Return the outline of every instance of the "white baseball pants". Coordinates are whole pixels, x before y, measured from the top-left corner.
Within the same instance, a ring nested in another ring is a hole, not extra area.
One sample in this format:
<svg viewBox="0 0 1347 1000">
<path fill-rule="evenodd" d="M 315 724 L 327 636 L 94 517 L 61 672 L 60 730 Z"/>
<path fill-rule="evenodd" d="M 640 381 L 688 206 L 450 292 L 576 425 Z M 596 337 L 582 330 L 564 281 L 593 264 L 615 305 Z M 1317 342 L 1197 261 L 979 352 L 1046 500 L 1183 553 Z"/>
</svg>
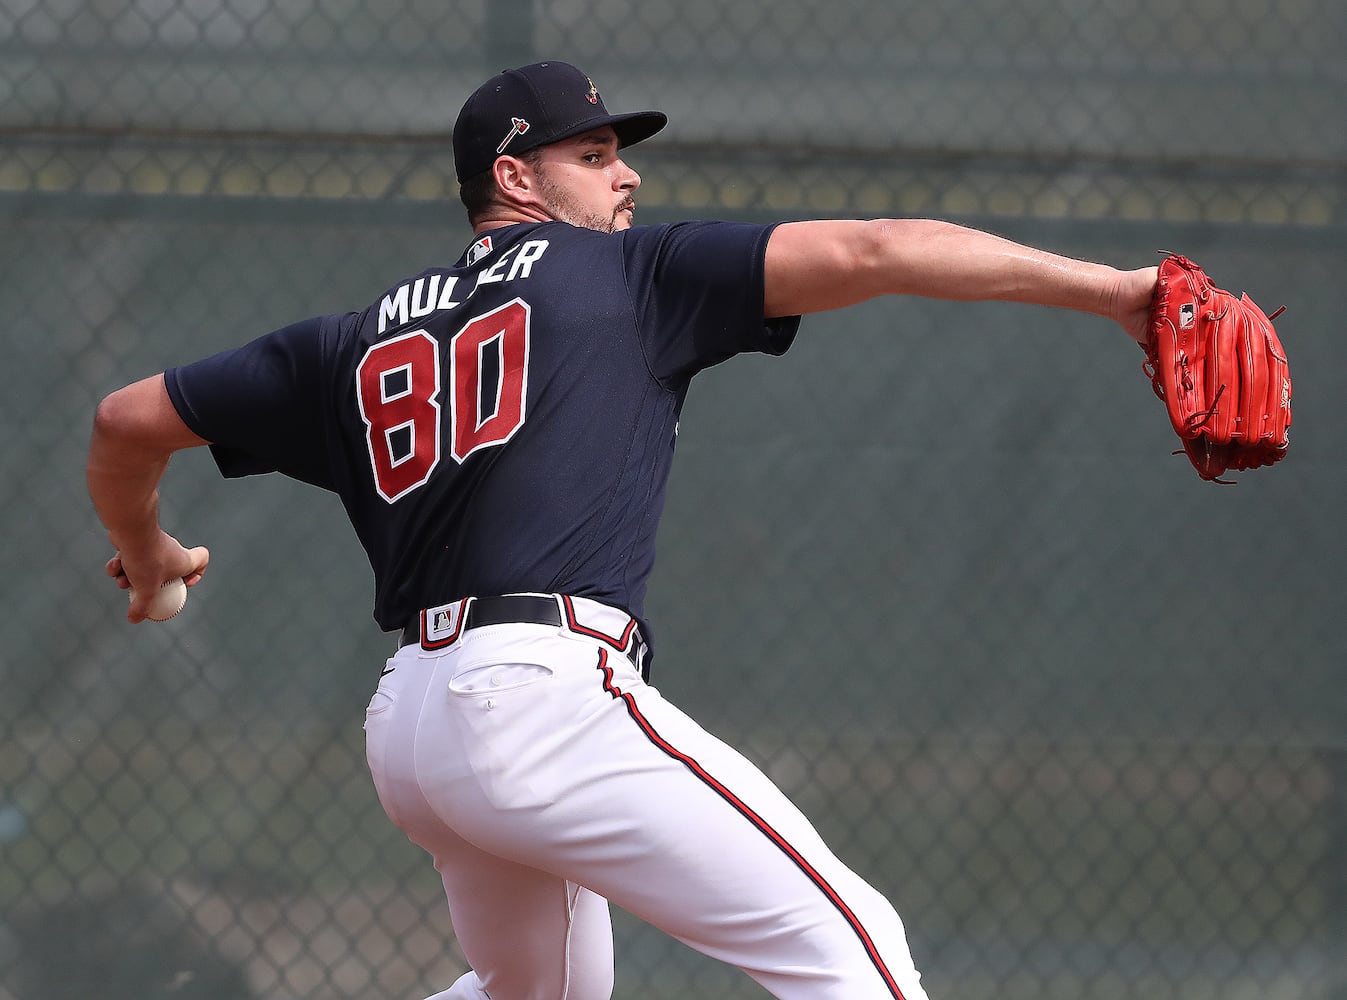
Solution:
<svg viewBox="0 0 1347 1000">
<path fill-rule="evenodd" d="M 607 1000 L 613 987 L 613 946 L 608 900 L 714 959 L 739 967 L 776 997 L 799 1000 L 925 1000 L 898 915 L 883 897 L 835 857 L 803 815 L 758 768 L 661 697 L 623 654 L 598 639 L 548 625 L 504 624 L 469 630 L 444 649 L 406 645 L 389 661 L 365 718 L 368 762 L 380 800 L 392 821 L 431 856 L 443 880 L 455 933 L 473 969 L 435 1000 Z"/>
</svg>

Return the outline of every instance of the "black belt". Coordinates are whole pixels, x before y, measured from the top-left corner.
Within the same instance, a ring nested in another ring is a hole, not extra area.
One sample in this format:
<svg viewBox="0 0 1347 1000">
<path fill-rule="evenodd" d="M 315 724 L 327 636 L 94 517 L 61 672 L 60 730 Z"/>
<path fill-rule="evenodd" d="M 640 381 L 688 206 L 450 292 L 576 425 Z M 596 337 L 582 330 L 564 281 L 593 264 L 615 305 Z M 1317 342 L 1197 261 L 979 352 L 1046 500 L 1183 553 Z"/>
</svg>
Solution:
<svg viewBox="0 0 1347 1000">
<path fill-rule="evenodd" d="M 560 627 L 563 620 L 557 600 L 551 597 L 535 595 L 478 596 L 470 601 L 461 626 L 462 631 L 498 624 L 533 624 Z M 627 649 L 622 651 L 638 670 L 643 670 L 642 655 L 644 645 L 638 634 L 632 636 Z M 421 643 L 421 622 L 419 617 L 402 629 L 400 647 Z"/>
</svg>

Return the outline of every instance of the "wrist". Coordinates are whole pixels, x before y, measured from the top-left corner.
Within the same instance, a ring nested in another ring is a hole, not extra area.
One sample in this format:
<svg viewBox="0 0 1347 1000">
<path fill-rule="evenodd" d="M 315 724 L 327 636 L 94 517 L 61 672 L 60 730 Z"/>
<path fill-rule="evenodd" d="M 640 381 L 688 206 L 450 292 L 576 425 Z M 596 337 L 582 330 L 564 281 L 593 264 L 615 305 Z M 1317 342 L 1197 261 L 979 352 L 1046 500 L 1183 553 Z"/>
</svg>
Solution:
<svg viewBox="0 0 1347 1000">
<path fill-rule="evenodd" d="M 143 552 L 156 546 L 164 533 L 158 518 L 157 492 L 140 511 L 122 509 L 115 520 L 104 520 L 108 538 L 114 549 L 120 552 Z"/>
</svg>

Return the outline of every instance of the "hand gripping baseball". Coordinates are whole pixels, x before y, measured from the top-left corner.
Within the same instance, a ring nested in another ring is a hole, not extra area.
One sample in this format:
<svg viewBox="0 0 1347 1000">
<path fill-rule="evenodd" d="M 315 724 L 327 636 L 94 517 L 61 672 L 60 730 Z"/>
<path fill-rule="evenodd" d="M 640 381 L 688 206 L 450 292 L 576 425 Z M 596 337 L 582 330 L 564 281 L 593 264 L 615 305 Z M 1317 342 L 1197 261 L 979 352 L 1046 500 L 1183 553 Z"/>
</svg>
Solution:
<svg viewBox="0 0 1347 1000">
<path fill-rule="evenodd" d="M 200 582 L 209 562 L 209 551 L 205 547 L 185 548 L 171 536 L 161 531 L 144 549 L 122 549 L 107 562 L 105 569 L 121 589 L 128 591 L 130 601 L 127 618 L 132 624 L 147 620 L 164 621 L 178 613 L 186 601 L 186 590 Z"/>
</svg>

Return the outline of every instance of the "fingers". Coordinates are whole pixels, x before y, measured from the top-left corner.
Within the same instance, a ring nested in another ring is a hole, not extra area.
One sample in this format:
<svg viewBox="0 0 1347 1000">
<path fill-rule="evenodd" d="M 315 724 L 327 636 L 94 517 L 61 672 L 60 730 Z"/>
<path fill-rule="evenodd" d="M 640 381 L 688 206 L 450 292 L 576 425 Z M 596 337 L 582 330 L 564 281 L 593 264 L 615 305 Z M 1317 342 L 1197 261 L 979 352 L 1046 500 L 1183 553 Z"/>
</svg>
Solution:
<svg viewBox="0 0 1347 1000">
<path fill-rule="evenodd" d="M 123 569 L 120 552 L 108 560 L 105 566 L 105 571 L 108 576 L 114 579 L 120 589 L 128 589 L 131 585 Z"/>
<path fill-rule="evenodd" d="M 191 561 L 191 568 L 183 576 L 184 581 L 188 587 L 194 586 L 201 581 L 209 562 L 209 550 L 203 546 L 197 546 L 187 551 Z"/>
</svg>

